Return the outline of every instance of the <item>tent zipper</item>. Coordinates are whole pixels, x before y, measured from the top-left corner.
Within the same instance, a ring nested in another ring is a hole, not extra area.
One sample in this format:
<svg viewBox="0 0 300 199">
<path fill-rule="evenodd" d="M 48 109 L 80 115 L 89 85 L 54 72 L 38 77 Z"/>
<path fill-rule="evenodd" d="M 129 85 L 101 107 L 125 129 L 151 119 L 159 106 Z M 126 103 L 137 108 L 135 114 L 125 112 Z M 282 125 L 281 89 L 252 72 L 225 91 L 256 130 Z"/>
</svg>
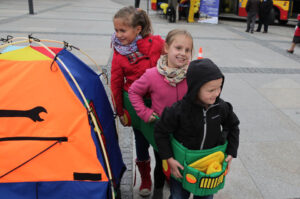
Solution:
<svg viewBox="0 0 300 199">
<path fill-rule="evenodd" d="M 204 123 L 204 132 L 202 142 L 200 148 L 200 150 L 202 150 L 204 146 L 205 138 L 206 140 L 207 128 L 206 113 L 207 111 L 203 109 L 203 113 Z"/>
<path fill-rule="evenodd" d="M 68 140 L 68 138 L 66 137 L 2 137 L 1 139 L 0 137 L 0 141 L 50 141 L 67 142 Z"/>
<path fill-rule="evenodd" d="M 203 109 L 204 126 L 204 133 L 200 148 L 200 150 L 202 150 L 204 146 L 205 141 L 207 133 L 207 113 L 209 110 L 210 109 L 214 107 L 219 105 L 219 103 L 212 105 L 207 108 L 207 110 Z"/>
</svg>

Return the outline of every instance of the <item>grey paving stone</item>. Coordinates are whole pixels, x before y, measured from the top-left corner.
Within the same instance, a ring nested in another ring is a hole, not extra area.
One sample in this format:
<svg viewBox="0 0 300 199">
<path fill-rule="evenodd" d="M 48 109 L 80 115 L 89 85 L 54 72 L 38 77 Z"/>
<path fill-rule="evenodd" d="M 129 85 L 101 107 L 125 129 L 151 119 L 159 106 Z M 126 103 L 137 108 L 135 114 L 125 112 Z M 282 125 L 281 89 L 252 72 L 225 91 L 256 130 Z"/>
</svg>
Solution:
<svg viewBox="0 0 300 199">
<path fill-rule="evenodd" d="M 179 28 L 187 29 L 192 35 L 194 39 L 194 49 L 193 58 L 196 59 L 198 48 L 203 47 L 203 56 L 212 59 L 222 70 L 226 77 L 222 97 L 232 103 L 235 110 L 241 121 L 240 145 L 238 158 L 233 161 L 231 171 L 227 178 L 225 188 L 215 195 L 215 199 L 278 199 L 293 199 L 300 198 L 300 172 L 299 168 L 300 118 L 299 90 L 300 80 L 300 49 L 298 45 L 293 55 L 286 53 L 286 49 L 290 47 L 294 28 L 281 26 L 269 26 L 269 34 L 248 34 L 244 32 L 246 26 L 245 22 L 227 21 L 220 20 L 218 25 L 192 23 L 188 24 L 184 20 L 170 25 L 159 13 L 150 10 L 149 15 L 152 21 L 154 32 L 165 38 L 170 29 Z M 134 4 L 134 0 L 86 0 L 52 0 L 34 1 L 36 15 L 29 15 L 27 1 L 21 0 L 1 0 L 0 7 L 0 38 L 10 35 L 26 37 L 32 33 L 35 37 L 66 41 L 88 53 L 109 75 L 112 56 L 112 50 L 110 46 L 110 39 L 114 29 L 112 22 L 113 15 L 121 7 Z M 119 138 L 121 149 L 127 169 L 121 182 L 122 199 L 138 198 L 138 185 L 139 177 L 137 177 L 137 185 L 133 187 L 134 162 L 135 154 L 133 135 L 130 128 L 123 127 L 119 124 Z M 99 73 L 100 71 L 95 64 L 73 51 Z M 164 192 L 164 199 L 169 197 L 169 188 L 165 185 Z M 141 0 L 141 8 L 146 9 L 147 0 Z M 106 90 L 109 96 L 110 88 L 106 84 Z"/>
</svg>

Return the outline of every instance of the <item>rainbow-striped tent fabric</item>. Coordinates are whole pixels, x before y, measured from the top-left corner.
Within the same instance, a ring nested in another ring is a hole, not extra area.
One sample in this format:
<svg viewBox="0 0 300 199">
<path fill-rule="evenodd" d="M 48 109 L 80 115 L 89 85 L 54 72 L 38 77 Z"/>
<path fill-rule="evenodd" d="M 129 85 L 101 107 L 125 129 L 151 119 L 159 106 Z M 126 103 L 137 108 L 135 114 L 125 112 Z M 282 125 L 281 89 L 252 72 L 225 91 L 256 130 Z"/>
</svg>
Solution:
<svg viewBox="0 0 300 199">
<path fill-rule="evenodd" d="M 29 45 L 25 47 L 14 47 L 1 52 L 0 59 L 0 198 L 21 199 L 53 199 L 64 198 L 81 199 L 85 198 L 96 199 L 114 198 L 125 168 L 118 142 L 113 112 L 101 80 L 98 75 L 84 63 L 65 48 L 49 47 Z"/>
</svg>

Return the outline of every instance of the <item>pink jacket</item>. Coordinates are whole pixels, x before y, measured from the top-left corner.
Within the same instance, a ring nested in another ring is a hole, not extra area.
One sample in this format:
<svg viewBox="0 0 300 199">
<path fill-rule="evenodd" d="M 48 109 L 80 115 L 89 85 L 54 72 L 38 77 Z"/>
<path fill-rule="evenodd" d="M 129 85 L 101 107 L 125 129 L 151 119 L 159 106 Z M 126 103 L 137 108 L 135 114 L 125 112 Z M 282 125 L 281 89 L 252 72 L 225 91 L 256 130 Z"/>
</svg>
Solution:
<svg viewBox="0 0 300 199">
<path fill-rule="evenodd" d="M 187 90 L 187 84 L 185 79 L 179 83 L 174 87 L 168 84 L 163 75 L 158 72 L 156 67 L 147 70 L 140 78 L 133 83 L 129 89 L 129 97 L 132 104 L 138 116 L 146 122 L 148 121 L 153 112 L 157 113 L 160 117 L 165 107 L 171 106 L 174 103 L 182 99 L 185 94 L 186 94 Z M 150 94 L 152 103 L 151 109 L 144 105 L 143 98 L 146 94 Z"/>
</svg>

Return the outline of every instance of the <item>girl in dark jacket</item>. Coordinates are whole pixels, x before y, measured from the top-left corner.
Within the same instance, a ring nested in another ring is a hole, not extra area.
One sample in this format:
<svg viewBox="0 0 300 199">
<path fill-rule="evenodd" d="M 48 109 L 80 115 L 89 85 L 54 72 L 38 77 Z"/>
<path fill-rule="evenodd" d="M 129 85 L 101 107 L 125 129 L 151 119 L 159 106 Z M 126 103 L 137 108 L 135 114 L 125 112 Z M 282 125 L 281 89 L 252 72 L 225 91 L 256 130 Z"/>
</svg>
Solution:
<svg viewBox="0 0 300 199">
<path fill-rule="evenodd" d="M 176 103 L 171 107 L 165 109 L 160 120 L 156 124 L 154 133 L 156 142 L 160 156 L 167 161 L 171 169 L 171 174 L 178 178 L 182 178 L 182 171 L 184 167 L 176 160 L 175 161 L 170 141 L 170 134 L 172 134 L 177 141 L 187 148 L 193 150 L 209 149 L 224 144 L 227 139 L 228 145 L 226 150 L 227 156 L 226 160 L 228 163 L 228 171 L 230 166 L 231 160 L 237 156 L 237 151 L 239 143 L 239 121 L 230 103 L 224 101 L 219 97 L 224 83 L 224 76 L 216 65 L 210 59 L 204 59 L 191 62 L 187 74 L 188 91 L 184 98 Z M 171 198 L 189 198 L 190 193 L 182 188 L 181 183 L 172 178 L 170 179 Z M 194 198 L 213 198 L 213 194 L 209 196 L 194 196 Z"/>
</svg>

